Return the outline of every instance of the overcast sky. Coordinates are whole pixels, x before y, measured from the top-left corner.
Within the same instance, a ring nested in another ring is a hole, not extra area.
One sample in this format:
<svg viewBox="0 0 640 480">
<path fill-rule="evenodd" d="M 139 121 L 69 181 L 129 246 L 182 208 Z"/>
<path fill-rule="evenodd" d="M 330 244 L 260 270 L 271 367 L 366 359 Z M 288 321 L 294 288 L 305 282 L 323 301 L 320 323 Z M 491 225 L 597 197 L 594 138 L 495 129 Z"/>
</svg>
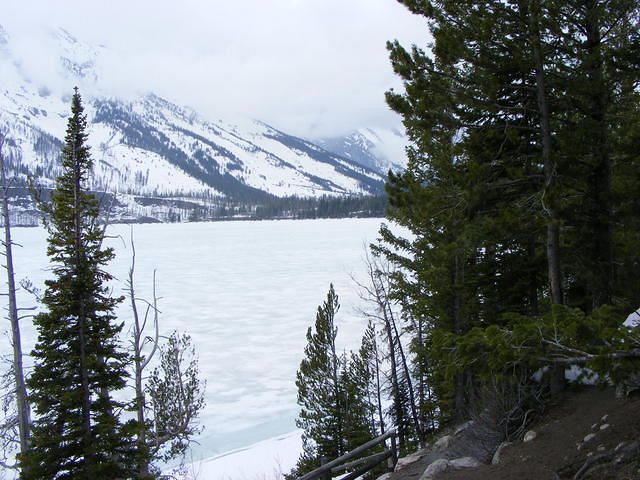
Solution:
<svg viewBox="0 0 640 480">
<path fill-rule="evenodd" d="M 106 68 L 100 81 L 118 95 L 150 91 L 194 108 L 210 119 L 227 118 L 231 115 L 246 115 L 262 120 L 286 131 L 311 138 L 342 133 L 361 126 L 391 126 L 399 124 L 399 119 L 385 104 L 384 91 L 401 85 L 390 68 L 385 41 L 397 39 L 407 46 L 415 43 L 425 48 L 429 39 L 425 18 L 415 16 L 395 0 L 83 0 L 3 0 L 1 22 L 14 38 L 32 39 L 28 61 L 34 71 L 47 63 L 47 46 L 40 40 L 42 27 L 63 27 L 83 42 L 107 47 Z"/>
</svg>

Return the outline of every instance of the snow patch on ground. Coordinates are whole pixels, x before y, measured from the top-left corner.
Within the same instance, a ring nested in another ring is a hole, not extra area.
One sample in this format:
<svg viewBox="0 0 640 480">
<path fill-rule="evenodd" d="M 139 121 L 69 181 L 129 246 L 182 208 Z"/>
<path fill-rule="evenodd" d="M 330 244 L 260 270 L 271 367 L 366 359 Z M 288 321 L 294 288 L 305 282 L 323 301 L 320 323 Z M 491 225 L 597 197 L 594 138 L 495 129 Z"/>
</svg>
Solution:
<svg viewBox="0 0 640 480">
<path fill-rule="evenodd" d="M 197 479 L 214 480 L 279 480 L 294 467 L 302 450 L 301 429 L 283 435 L 256 443 L 245 448 L 238 449 L 209 458 L 193 462 L 186 466 L 184 473 L 177 475 L 179 480 L 193 480 Z"/>
</svg>

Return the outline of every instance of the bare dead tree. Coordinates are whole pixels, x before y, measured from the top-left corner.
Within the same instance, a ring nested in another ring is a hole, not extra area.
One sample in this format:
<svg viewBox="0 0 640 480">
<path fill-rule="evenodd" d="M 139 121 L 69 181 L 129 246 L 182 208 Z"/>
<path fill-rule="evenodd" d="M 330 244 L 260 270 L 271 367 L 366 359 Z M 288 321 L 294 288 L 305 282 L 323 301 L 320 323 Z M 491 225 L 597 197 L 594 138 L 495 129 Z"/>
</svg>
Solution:
<svg viewBox="0 0 640 480">
<path fill-rule="evenodd" d="M 406 355 L 402 344 L 390 293 L 390 287 L 387 282 L 390 272 L 374 258 L 373 259 L 365 248 L 365 260 L 367 268 L 367 285 L 355 280 L 361 292 L 361 297 L 375 306 L 374 312 L 366 311 L 362 313 L 382 326 L 389 349 L 390 375 L 392 398 L 395 414 L 401 418 L 404 416 L 402 412 L 403 394 L 401 387 L 400 372 L 404 375 L 407 390 L 412 423 L 416 433 L 422 443 L 424 437 L 423 430 L 418 413 L 413 383 Z M 402 444 L 406 441 L 402 426 L 398 425 L 399 440 Z"/>
<path fill-rule="evenodd" d="M 204 405 L 204 382 L 199 381 L 196 355 L 189 336 L 175 333 L 168 338 L 166 346 L 160 345 L 158 297 L 156 291 L 156 272 L 153 273 L 152 302 L 136 296 L 134 276 L 136 260 L 136 251 L 132 233 L 131 237 L 132 261 L 125 289 L 130 301 L 133 318 L 133 332 L 131 343 L 134 356 L 134 380 L 138 451 L 141 452 L 138 468 L 139 478 L 154 478 L 155 473 L 151 471 L 151 462 L 156 459 L 168 460 L 184 454 L 192 439 L 201 429 L 195 421 Z M 159 365 L 147 376 L 145 372 L 158 352 L 160 354 Z M 144 313 L 141 317 L 138 302 L 145 304 Z M 149 327 L 152 333 L 145 333 Z"/>
<path fill-rule="evenodd" d="M 4 239 L 2 243 L 4 248 L 5 266 L 7 272 L 8 298 L 8 317 L 11 327 L 11 340 L 13 351 L 13 361 L 11 367 L 13 374 L 15 386 L 14 393 L 17 408 L 16 417 L 19 435 L 20 453 L 26 452 L 29 446 L 30 426 L 31 422 L 29 405 L 23 367 L 23 358 L 18 310 L 16 298 L 16 287 L 12 248 L 14 244 L 11 235 L 11 225 L 9 207 L 9 183 L 6 177 L 3 149 L 5 140 L 5 134 L 0 132 L 0 187 L 2 191 L 2 214 L 4 222 Z"/>
<path fill-rule="evenodd" d="M 133 328 L 133 336 L 131 343 L 134 354 L 134 370 L 135 408 L 138 427 L 136 440 L 140 451 L 147 451 L 147 433 L 148 425 L 145 417 L 146 403 L 143 375 L 146 368 L 154 357 L 157 350 L 159 337 L 159 311 L 157 307 L 158 299 L 156 293 L 156 272 L 153 273 L 153 299 L 151 303 L 136 297 L 134 279 L 136 254 L 132 231 L 130 242 L 132 250 L 132 261 L 126 285 L 126 290 L 130 300 L 134 323 Z M 142 479 L 150 476 L 149 467 L 149 459 L 147 455 L 142 455 L 139 467 L 139 474 Z M 139 300 L 147 304 L 142 321 L 139 314 L 137 303 Z M 151 336 L 146 336 L 145 331 L 151 314 L 153 332 Z M 143 350 L 151 344 L 151 351 L 145 356 Z"/>
</svg>

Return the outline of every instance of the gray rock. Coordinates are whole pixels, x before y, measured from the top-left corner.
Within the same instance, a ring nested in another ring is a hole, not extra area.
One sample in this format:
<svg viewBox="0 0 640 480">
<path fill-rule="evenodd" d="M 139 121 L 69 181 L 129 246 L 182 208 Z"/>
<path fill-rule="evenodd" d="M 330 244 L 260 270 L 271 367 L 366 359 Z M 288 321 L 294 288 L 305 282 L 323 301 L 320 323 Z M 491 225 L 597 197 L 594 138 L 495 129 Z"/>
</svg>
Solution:
<svg viewBox="0 0 640 480">
<path fill-rule="evenodd" d="M 386 473 L 377 478 L 376 480 L 389 480 L 391 478 L 392 474 L 393 473 L 390 472 Z"/>
<path fill-rule="evenodd" d="M 640 373 L 632 373 L 626 377 L 623 381 L 616 385 L 616 397 L 620 399 L 624 398 L 629 396 L 629 394 L 639 389 L 640 389 Z"/>
<path fill-rule="evenodd" d="M 440 452 L 447 449 L 450 446 L 453 441 L 453 436 L 449 435 L 445 435 L 439 439 L 434 443 L 433 448 L 432 448 L 434 452 Z"/>
<path fill-rule="evenodd" d="M 537 433 L 535 431 L 531 430 L 527 432 L 526 432 L 523 439 L 523 442 L 528 442 L 533 440 L 537 437 Z"/>
<path fill-rule="evenodd" d="M 409 465 L 414 463 L 418 461 L 426 456 L 427 452 L 422 450 L 405 457 L 399 458 L 394 471 L 397 471 L 404 468 Z"/>
<path fill-rule="evenodd" d="M 503 451 L 507 446 L 511 445 L 511 442 L 510 442 L 504 441 L 506 442 L 502 442 L 496 450 L 491 461 L 491 464 L 494 465 L 498 464 L 500 461 L 500 457 Z"/>
<path fill-rule="evenodd" d="M 475 422 L 472 420 L 470 420 L 457 427 L 454 433 L 454 435 L 457 435 L 463 432 L 473 425 Z"/>
<path fill-rule="evenodd" d="M 449 461 L 449 465 L 453 468 L 457 469 L 468 468 L 474 468 L 479 466 L 482 464 L 478 460 L 472 457 L 462 457 Z"/>
<path fill-rule="evenodd" d="M 610 426 L 610 424 L 606 423 L 600 426 L 600 430 L 605 430 L 609 428 Z"/>
<path fill-rule="evenodd" d="M 429 465 L 422 475 L 419 480 L 433 480 L 436 475 L 445 471 L 449 468 L 450 464 L 448 460 L 444 459 L 438 459 Z"/>
<path fill-rule="evenodd" d="M 583 442 L 587 443 L 588 442 L 592 440 L 596 437 L 596 434 L 594 433 L 590 433 L 584 437 Z"/>
</svg>

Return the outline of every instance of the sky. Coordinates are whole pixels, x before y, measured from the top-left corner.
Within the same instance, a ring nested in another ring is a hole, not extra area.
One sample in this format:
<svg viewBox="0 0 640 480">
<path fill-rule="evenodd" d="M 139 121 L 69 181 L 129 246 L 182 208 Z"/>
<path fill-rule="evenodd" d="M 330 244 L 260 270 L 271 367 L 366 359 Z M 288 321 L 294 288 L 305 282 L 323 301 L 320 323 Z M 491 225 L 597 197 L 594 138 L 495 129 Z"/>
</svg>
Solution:
<svg viewBox="0 0 640 480">
<path fill-rule="evenodd" d="M 13 38 L 22 40 L 24 63 L 44 77 L 52 63 L 50 46 L 43 33 L 47 28 L 64 27 L 82 42 L 97 46 L 104 45 L 100 85 L 113 95 L 131 96 L 151 91 L 180 104 L 189 106 L 211 120 L 233 116 L 256 118 L 288 132 L 310 138 L 345 134 L 358 127 L 395 127 L 400 125 L 400 117 L 388 109 L 383 93 L 391 88 L 401 89 L 401 83 L 392 71 L 385 46 L 387 41 L 397 39 L 408 48 L 413 44 L 426 48 L 429 40 L 426 20 L 411 13 L 395 0 L 110 0 L 105 2 L 94 0 L 3 0 L 1 23 Z"/>
</svg>

